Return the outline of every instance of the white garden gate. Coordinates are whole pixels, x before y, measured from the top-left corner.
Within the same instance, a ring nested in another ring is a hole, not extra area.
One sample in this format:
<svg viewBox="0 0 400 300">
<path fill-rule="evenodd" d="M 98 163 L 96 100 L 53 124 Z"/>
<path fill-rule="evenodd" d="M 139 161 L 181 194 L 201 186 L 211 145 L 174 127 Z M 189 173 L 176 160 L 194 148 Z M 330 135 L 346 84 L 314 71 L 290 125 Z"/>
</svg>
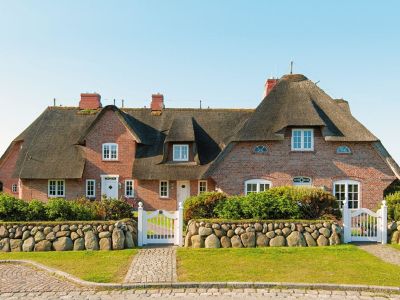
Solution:
<svg viewBox="0 0 400 300">
<path fill-rule="evenodd" d="M 343 201 L 343 216 L 344 238 L 344 243 L 355 242 L 376 242 L 386 244 L 387 242 L 387 210 L 386 201 L 382 201 L 381 207 L 376 213 L 366 208 L 354 209 L 349 209 L 346 201 Z"/>
<path fill-rule="evenodd" d="M 138 246 L 141 246 L 149 244 L 172 244 L 182 246 L 183 244 L 183 210 L 182 203 L 180 203 L 177 211 L 170 212 L 165 210 L 144 211 L 142 202 L 139 202 L 138 213 Z"/>
</svg>

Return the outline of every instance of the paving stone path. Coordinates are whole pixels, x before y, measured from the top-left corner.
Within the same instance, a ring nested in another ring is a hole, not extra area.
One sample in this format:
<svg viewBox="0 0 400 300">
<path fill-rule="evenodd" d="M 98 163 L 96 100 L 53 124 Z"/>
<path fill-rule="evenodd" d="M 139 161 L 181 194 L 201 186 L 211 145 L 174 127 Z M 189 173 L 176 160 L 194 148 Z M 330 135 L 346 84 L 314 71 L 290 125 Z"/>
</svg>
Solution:
<svg viewBox="0 0 400 300">
<path fill-rule="evenodd" d="M 172 282 L 177 282 L 176 263 L 176 247 L 169 246 L 171 247 L 156 247 L 141 249 L 135 256 L 124 280 L 125 283 L 149 283 Z"/>
<path fill-rule="evenodd" d="M 356 245 L 358 246 L 358 247 L 379 258 L 386 262 L 398 265 L 400 266 L 400 251 L 394 249 L 387 245 L 377 244 L 376 243 L 372 244 L 367 243 L 363 244 L 361 243 Z"/>
<path fill-rule="evenodd" d="M 324 299 L 347 300 L 354 300 L 387 299 L 400 300 L 400 295 L 368 292 L 348 291 L 309 290 L 301 289 L 219 289 L 215 288 L 203 289 L 172 289 L 136 290 L 127 290 L 68 292 L 18 293 L 0 294 L 0 299 L 16 299 L 56 299 L 58 300 L 63 299 L 76 300 L 74 299 L 103 300 L 144 299 L 154 298 L 165 299 L 219 299 L 239 299 L 243 300 L 258 299 Z"/>
<path fill-rule="evenodd" d="M 82 291 L 82 288 L 71 283 L 50 275 L 44 271 L 33 269 L 24 265 L 14 264 L 10 264 L 0 264 L 0 294 L 22 292 L 61 292 Z"/>
</svg>

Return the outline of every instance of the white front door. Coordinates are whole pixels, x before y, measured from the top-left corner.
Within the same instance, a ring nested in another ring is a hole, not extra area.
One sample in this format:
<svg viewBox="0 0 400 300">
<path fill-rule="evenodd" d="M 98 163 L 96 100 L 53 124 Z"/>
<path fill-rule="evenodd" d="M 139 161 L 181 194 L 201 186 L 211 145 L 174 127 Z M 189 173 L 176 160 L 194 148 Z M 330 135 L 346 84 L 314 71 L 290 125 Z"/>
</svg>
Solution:
<svg viewBox="0 0 400 300">
<path fill-rule="evenodd" d="M 177 181 L 177 199 L 178 205 L 181 201 L 183 205 L 185 200 L 189 197 L 190 197 L 190 181 Z"/>
<path fill-rule="evenodd" d="M 102 179 L 101 191 L 102 197 L 104 197 L 112 199 L 118 199 L 118 177 L 120 176 L 112 175 L 102 175 L 101 179 Z"/>
</svg>

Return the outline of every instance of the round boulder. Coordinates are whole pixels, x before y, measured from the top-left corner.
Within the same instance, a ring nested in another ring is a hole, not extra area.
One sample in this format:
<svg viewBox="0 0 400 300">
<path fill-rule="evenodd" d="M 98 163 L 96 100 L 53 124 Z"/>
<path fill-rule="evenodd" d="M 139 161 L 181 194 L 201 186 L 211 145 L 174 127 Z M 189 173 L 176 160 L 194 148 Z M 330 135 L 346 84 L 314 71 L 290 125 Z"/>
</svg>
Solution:
<svg viewBox="0 0 400 300">
<path fill-rule="evenodd" d="M 221 244 L 219 238 L 214 234 L 210 234 L 205 240 L 205 248 L 220 248 Z"/>
<path fill-rule="evenodd" d="M 234 235 L 231 239 L 231 244 L 233 248 L 242 248 L 243 246 L 242 241 L 241 243 L 241 239 L 238 235 Z"/>
<path fill-rule="evenodd" d="M 270 246 L 273 247 L 282 247 L 286 245 L 286 241 L 285 237 L 281 236 L 277 236 L 275 237 L 270 240 Z"/>
<path fill-rule="evenodd" d="M 86 231 L 85 234 L 85 246 L 86 250 L 99 250 L 99 245 L 97 236 L 95 235 L 93 231 Z"/>
<path fill-rule="evenodd" d="M 255 247 L 256 241 L 255 237 L 255 233 L 253 232 L 248 232 L 241 234 L 241 240 L 244 247 L 249 248 Z"/>
<path fill-rule="evenodd" d="M 230 238 L 226 236 L 222 236 L 220 241 L 222 248 L 228 248 L 232 247 L 231 240 Z"/>
<path fill-rule="evenodd" d="M 86 250 L 85 249 L 85 242 L 84 238 L 78 238 L 74 240 L 73 250 L 76 251 Z"/>
<path fill-rule="evenodd" d="M 113 231 L 112 236 L 112 246 L 113 250 L 120 250 L 124 249 L 124 244 L 125 236 L 124 232 L 120 229 L 119 228 L 115 228 Z"/>
<path fill-rule="evenodd" d="M 22 250 L 25 252 L 29 252 L 33 251 L 35 245 L 35 241 L 33 237 L 30 237 L 24 241 L 22 246 Z"/>
<path fill-rule="evenodd" d="M 37 243 L 36 243 L 34 247 L 34 251 L 51 251 L 52 245 L 52 243 L 50 241 L 46 240 L 42 240 Z"/>
<path fill-rule="evenodd" d="M 307 246 L 304 238 L 302 233 L 298 231 L 294 231 L 286 238 L 287 241 L 287 245 L 290 247 L 303 247 Z"/>
<path fill-rule="evenodd" d="M 260 232 L 257 232 L 257 234 L 256 243 L 257 247 L 265 247 L 269 245 L 269 243 L 270 239 L 264 234 Z"/>
<path fill-rule="evenodd" d="M 69 251 L 73 249 L 73 244 L 72 240 L 68 237 L 60 237 L 53 242 L 53 247 L 55 251 Z"/>
</svg>

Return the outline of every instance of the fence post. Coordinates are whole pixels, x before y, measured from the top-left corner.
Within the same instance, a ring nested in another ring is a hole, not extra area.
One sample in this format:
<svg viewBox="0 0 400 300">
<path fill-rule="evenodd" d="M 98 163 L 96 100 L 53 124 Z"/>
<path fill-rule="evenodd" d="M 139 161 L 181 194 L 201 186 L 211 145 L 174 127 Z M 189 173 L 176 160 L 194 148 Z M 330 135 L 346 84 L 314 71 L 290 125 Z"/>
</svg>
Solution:
<svg viewBox="0 0 400 300">
<path fill-rule="evenodd" d="M 176 237 L 177 235 L 176 241 L 176 245 L 181 246 L 183 246 L 183 206 L 182 202 L 179 202 L 178 207 L 178 216 L 176 232 Z"/>
<path fill-rule="evenodd" d="M 380 211 L 381 211 L 381 227 L 382 225 L 381 232 L 382 244 L 387 244 L 387 207 L 385 199 L 384 201 L 383 199 L 382 203 Z"/>
<path fill-rule="evenodd" d="M 351 242 L 351 220 L 350 213 L 347 200 L 343 200 L 343 208 L 342 215 L 343 219 L 344 237 L 344 243 L 348 243 Z"/>
<path fill-rule="evenodd" d="M 138 245 L 139 247 L 143 246 L 143 204 L 144 203 L 140 202 L 138 204 Z"/>
</svg>

